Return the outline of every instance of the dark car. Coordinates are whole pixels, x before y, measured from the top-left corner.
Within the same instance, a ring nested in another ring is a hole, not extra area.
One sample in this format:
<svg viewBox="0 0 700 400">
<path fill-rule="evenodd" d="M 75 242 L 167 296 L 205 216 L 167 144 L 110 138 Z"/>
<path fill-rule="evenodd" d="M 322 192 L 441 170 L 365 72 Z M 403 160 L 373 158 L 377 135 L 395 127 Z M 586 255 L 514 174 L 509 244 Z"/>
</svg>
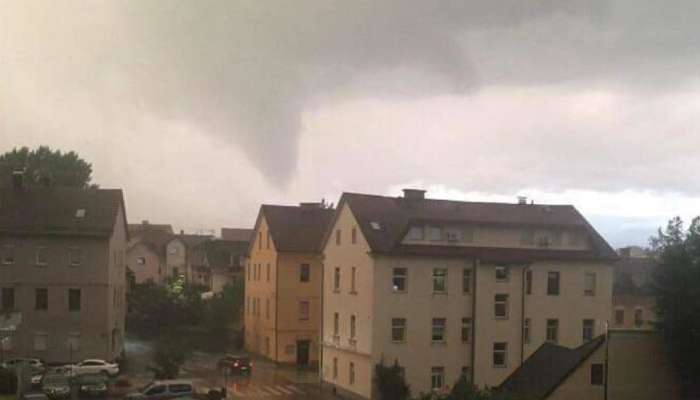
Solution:
<svg viewBox="0 0 700 400">
<path fill-rule="evenodd" d="M 178 398 L 190 398 L 194 397 L 194 389 L 191 381 L 183 380 L 163 380 L 152 382 L 137 392 L 127 394 L 126 399 L 129 400 L 164 400 Z"/>
<path fill-rule="evenodd" d="M 44 393 L 40 392 L 28 392 L 21 395 L 20 400 L 49 400 L 47 396 Z"/>
<path fill-rule="evenodd" d="M 74 378 L 80 397 L 106 397 L 109 390 L 109 379 L 103 374 L 85 374 Z"/>
<path fill-rule="evenodd" d="M 248 375 L 252 373 L 252 369 L 253 365 L 249 357 L 244 356 L 232 355 L 227 355 L 218 362 L 218 369 L 222 371 L 231 375 L 237 374 L 244 375 Z"/>
<path fill-rule="evenodd" d="M 64 399 L 70 397 L 71 393 L 69 378 L 62 374 L 47 374 L 42 378 L 41 385 L 42 391 L 51 399 Z"/>
</svg>

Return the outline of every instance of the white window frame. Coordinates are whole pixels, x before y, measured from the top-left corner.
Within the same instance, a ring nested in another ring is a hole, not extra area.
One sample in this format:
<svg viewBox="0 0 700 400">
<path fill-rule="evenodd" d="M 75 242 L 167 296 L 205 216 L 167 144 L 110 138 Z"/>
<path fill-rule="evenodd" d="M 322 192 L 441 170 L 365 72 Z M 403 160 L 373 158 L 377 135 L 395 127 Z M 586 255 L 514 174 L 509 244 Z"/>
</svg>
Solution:
<svg viewBox="0 0 700 400">
<path fill-rule="evenodd" d="M 448 285 L 447 287 L 448 279 L 448 268 L 434 268 L 432 274 L 432 288 L 434 294 L 446 294 L 448 291 Z M 442 282 L 442 286 L 441 290 L 438 286 L 440 281 Z"/>
<path fill-rule="evenodd" d="M 584 295 L 587 296 L 595 296 L 596 294 L 597 278 L 596 273 L 592 272 L 586 272 L 584 276 Z M 589 289 L 589 283 L 591 283 L 591 287 Z"/>
<path fill-rule="evenodd" d="M 509 319 L 509 295 L 502 293 L 495 293 L 494 296 L 494 319 Z M 504 310 L 504 315 L 499 315 L 498 313 L 499 305 L 502 305 Z"/>
<path fill-rule="evenodd" d="M 408 269 L 404 267 L 396 267 L 392 269 L 392 291 L 395 293 L 404 293 L 408 291 Z M 401 279 L 403 282 L 403 289 L 399 289 L 397 285 L 395 285 L 397 279 Z"/>
<path fill-rule="evenodd" d="M 467 317 L 463 317 L 465 318 L 462 318 L 461 331 L 461 339 L 463 343 L 470 343 L 472 339 L 472 319 Z"/>
<path fill-rule="evenodd" d="M 506 265 L 496 265 L 494 269 L 494 275 L 496 282 L 508 282 L 510 277 L 510 271 L 508 266 Z M 499 273 L 502 273 L 502 276 L 499 277 Z"/>
<path fill-rule="evenodd" d="M 16 247 L 11 244 L 7 244 L 2 246 L 2 259 L 1 261 L 2 265 L 11 265 L 15 264 L 16 260 Z M 9 254 L 13 254 L 11 260 L 7 258 Z"/>
<path fill-rule="evenodd" d="M 493 345 L 492 362 L 493 368 L 507 368 L 508 364 L 508 342 L 494 342 Z M 502 354 L 503 358 L 503 363 L 496 363 L 496 354 Z M 501 350 L 500 345 L 503 345 L 503 348 Z"/>
<path fill-rule="evenodd" d="M 351 286 L 350 293 L 353 294 L 357 294 L 356 285 L 356 280 L 357 268 L 355 267 L 351 267 Z"/>
<path fill-rule="evenodd" d="M 409 230 L 408 235 L 408 239 L 412 241 L 421 241 L 425 240 L 425 230 L 424 226 L 412 226 Z"/>
<path fill-rule="evenodd" d="M 555 344 L 559 342 L 559 320 L 555 318 L 549 318 L 546 322 L 546 331 L 545 340 L 546 342 L 555 343 Z M 553 335 L 550 335 L 550 331 L 554 333 Z M 550 322 L 554 323 L 550 326 Z M 553 338 L 550 337 L 553 336 Z"/>
<path fill-rule="evenodd" d="M 593 319 L 583 319 L 582 322 L 582 339 L 584 343 L 585 343 L 593 339 L 595 332 L 595 320 Z M 587 322 L 590 322 L 590 325 L 587 325 Z"/>
<path fill-rule="evenodd" d="M 393 343 L 405 343 L 407 335 L 407 318 L 391 318 L 391 339 Z M 401 339 L 397 340 L 394 334 L 396 332 L 401 332 Z"/>
<path fill-rule="evenodd" d="M 340 268 L 341 267 L 335 267 L 334 271 L 333 280 L 333 291 L 337 293 L 338 292 L 340 292 L 341 278 L 340 273 L 341 275 Z"/>
<path fill-rule="evenodd" d="M 427 236 L 429 241 L 435 242 L 442 241 L 443 239 L 443 231 L 442 227 L 436 226 L 428 226 L 427 229 Z"/>
<path fill-rule="evenodd" d="M 444 367 L 440 366 L 432 366 L 431 369 L 431 387 L 430 385 L 432 391 L 438 391 L 442 390 L 445 386 L 445 371 Z"/>
<path fill-rule="evenodd" d="M 614 321 L 613 319 L 614 324 L 620 326 L 620 325 L 624 325 L 625 321 L 625 308 L 623 307 L 616 307 L 614 310 Z M 618 312 L 622 312 L 622 320 L 618 322 L 617 315 Z"/>
<path fill-rule="evenodd" d="M 431 331 L 431 343 L 445 343 L 447 339 L 446 340 L 447 328 L 447 319 L 442 317 L 432 318 Z M 438 339 L 436 339 L 436 332 L 441 332 L 441 337 Z"/>
<path fill-rule="evenodd" d="M 48 256 L 47 252 L 48 250 L 46 246 L 37 246 L 35 250 L 35 265 L 38 266 L 47 266 L 48 264 Z M 41 254 L 43 253 L 45 260 L 43 261 L 40 260 L 40 254 Z"/>
<path fill-rule="evenodd" d="M 82 264 L 83 258 L 83 252 L 81 248 L 79 247 L 69 247 L 68 251 L 69 259 L 69 266 L 74 267 L 80 266 Z M 74 258 L 74 252 L 77 252 L 79 257 L 77 261 Z"/>
<path fill-rule="evenodd" d="M 524 322 L 523 323 L 523 340 L 526 344 L 531 342 L 531 337 L 532 323 L 530 318 L 525 318 Z"/>
</svg>

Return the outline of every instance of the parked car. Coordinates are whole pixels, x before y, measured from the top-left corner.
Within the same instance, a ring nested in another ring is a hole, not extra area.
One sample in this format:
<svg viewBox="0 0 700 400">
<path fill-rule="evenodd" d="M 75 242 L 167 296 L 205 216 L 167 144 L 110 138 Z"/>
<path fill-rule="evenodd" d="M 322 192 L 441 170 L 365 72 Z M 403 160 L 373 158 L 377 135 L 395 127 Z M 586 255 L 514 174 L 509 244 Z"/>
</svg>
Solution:
<svg viewBox="0 0 700 400">
<path fill-rule="evenodd" d="M 47 395 L 51 399 L 65 399 L 70 397 L 71 391 L 69 378 L 61 374 L 45 374 L 42 380 L 41 386 L 43 393 Z"/>
<path fill-rule="evenodd" d="M 106 397 L 109 390 L 109 379 L 103 374 L 84 374 L 75 378 L 76 386 L 77 386 L 80 397 Z"/>
<path fill-rule="evenodd" d="M 111 376 L 116 376 L 119 372 L 119 368 L 118 364 L 114 363 L 110 363 L 106 361 L 98 359 L 88 359 L 72 366 L 74 376 L 77 376 L 85 374 L 91 374 L 98 373 L 105 374 Z"/>
<path fill-rule="evenodd" d="M 45 369 L 44 363 L 40 360 L 35 358 L 14 358 L 5 361 L 2 365 L 4 368 L 13 369 L 25 363 L 29 365 L 33 370 L 39 372 L 43 372 Z"/>
<path fill-rule="evenodd" d="M 69 378 L 71 378 L 76 375 L 75 374 L 74 370 L 74 366 L 69 364 L 70 365 L 51 366 L 47 367 L 46 373 L 49 374 L 61 374 Z"/>
<path fill-rule="evenodd" d="M 26 392 L 21 395 L 20 400 L 49 400 L 47 396 L 42 392 Z"/>
<path fill-rule="evenodd" d="M 231 375 L 237 374 L 244 375 L 248 375 L 252 373 L 252 367 L 253 365 L 249 357 L 229 354 L 227 355 L 218 362 L 218 369 L 223 372 L 229 373 Z"/>
<path fill-rule="evenodd" d="M 137 392 L 130 393 L 125 397 L 129 400 L 160 400 L 185 397 L 194 397 L 194 391 L 191 381 L 183 380 L 161 380 L 157 381 L 154 381 Z"/>
</svg>

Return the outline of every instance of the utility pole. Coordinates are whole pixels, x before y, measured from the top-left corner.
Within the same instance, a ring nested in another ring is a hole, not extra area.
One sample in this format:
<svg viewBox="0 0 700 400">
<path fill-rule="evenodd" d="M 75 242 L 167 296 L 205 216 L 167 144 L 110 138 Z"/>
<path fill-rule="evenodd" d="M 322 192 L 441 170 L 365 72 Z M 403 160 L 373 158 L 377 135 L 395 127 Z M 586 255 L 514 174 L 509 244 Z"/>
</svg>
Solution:
<svg viewBox="0 0 700 400">
<path fill-rule="evenodd" d="M 609 337 L 610 339 L 609 330 L 609 321 L 606 321 L 605 326 L 605 351 L 604 374 L 604 400 L 608 400 L 608 379 L 609 373 L 608 375 L 609 363 Z"/>
</svg>

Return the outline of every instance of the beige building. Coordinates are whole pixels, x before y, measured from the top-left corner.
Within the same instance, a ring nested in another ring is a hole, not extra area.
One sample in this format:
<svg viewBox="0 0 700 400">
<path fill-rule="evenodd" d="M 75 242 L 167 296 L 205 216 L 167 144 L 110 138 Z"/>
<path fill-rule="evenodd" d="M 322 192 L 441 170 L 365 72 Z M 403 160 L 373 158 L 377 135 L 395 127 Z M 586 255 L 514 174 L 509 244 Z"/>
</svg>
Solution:
<svg viewBox="0 0 700 400">
<path fill-rule="evenodd" d="M 478 385 L 497 386 L 546 341 L 569 347 L 578 346 L 600 334 L 611 314 L 612 296 L 612 263 L 616 258 L 615 252 L 573 207 L 525 204 L 479 203 L 426 199 L 422 190 L 406 190 L 401 198 L 344 193 L 323 245 L 324 264 L 322 345 L 322 380 L 347 395 L 374 399 L 373 372 L 376 363 L 399 361 L 414 396 L 432 391 L 446 391 L 463 373 Z"/>
<path fill-rule="evenodd" d="M 194 247 L 192 263 L 193 275 L 196 277 L 195 282 L 204 287 L 209 291 L 216 293 L 221 292 L 224 287 L 237 281 L 243 279 L 244 262 L 249 245 L 249 241 L 232 241 L 217 239 L 212 239 L 201 243 Z"/>
<path fill-rule="evenodd" d="M 303 365 L 316 364 L 318 360 L 318 336 L 321 313 L 320 295 L 322 274 L 320 247 L 323 237 L 334 211 L 319 203 L 303 203 L 299 206 L 263 205 L 259 212 L 248 253 L 249 259 L 246 268 L 245 301 L 245 343 L 246 349 L 280 363 Z"/>
<path fill-rule="evenodd" d="M 656 321 L 655 302 L 652 290 L 652 276 L 657 265 L 656 259 L 638 251 L 634 253 L 627 251 L 620 251 L 621 258 L 614 266 L 613 315 L 611 323 L 611 329 L 653 330 Z"/>
<path fill-rule="evenodd" d="M 140 224 L 129 224 L 129 241 L 127 247 L 127 264 L 128 275 L 131 280 L 130 284 L 141 284 L 147 282 L 152 282 L 158 284 L 162 284 L 165 280 L 167 268 L 166 259 L 166 246 L 173 236 L 173 231 L 171 225 L 157 224 L 151 224 L 147 221 L 144 221 Z"/>
<path fill-rule="evenodd" d="M 195 260 L 197 256 L 195 249 L 201 244 L 213 238 L 207 235 L 186 234 L 180 230 L 180 233 L 172 236 L 166 246 L 166 278 L 184 277 L 186 283 L 190 285 L 205 285 L 208 281 L 208 277 L 194 268 Z"/>
<path fill-rule="evenodd" d="M 25 188 L 17 180 L 13 188 L 0 189 L 0 289 L 2 301 L 0 305 L 0 330 L 5 357 L 35 357 L 50 362 L 68 362 L 88 358 L 117 359 L 123 351 L 125 305 L 125 254 L 128 235 L 122 194 L 120 190 L 52 188 Z"/>
<path fill-rule="evenodd" d="M 573 349 L 547 343 L 543 345 L 501 385 L 500 390 L 510 391 L 532 400 L 603 400 L 607 398 L 618 400 L 650 400 L 663 399 L 673 400 L 681 398 L 681 382 L 665 349 L 662 337 L 657 333 L 649 331 L 610 331 L 608 338 L 602 335 L 587 343 Z"/>
</svg>

